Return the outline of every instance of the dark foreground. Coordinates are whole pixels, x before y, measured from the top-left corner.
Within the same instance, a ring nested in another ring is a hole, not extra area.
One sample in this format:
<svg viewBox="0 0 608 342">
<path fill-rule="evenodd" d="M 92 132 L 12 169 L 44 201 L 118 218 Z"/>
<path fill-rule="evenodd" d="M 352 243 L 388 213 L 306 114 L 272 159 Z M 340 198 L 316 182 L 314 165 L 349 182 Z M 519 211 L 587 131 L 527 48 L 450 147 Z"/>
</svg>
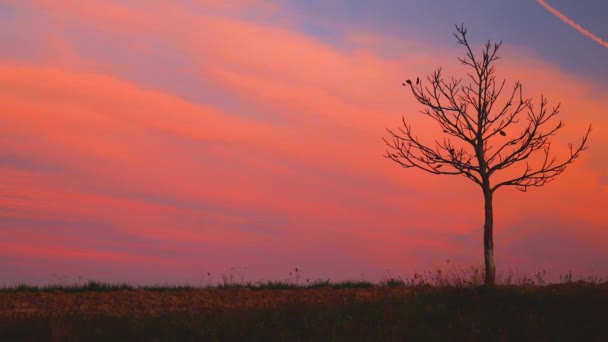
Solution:
<svg viewBox="0 0 608 342">
<path fill-rule="evenodd" d="M 490 290 L 478 287 L 471 288 L 383 286 L 292 288 L 278 288 L 254 289 L 245 287 L 202 289 L 183 288 L 165 289 L 126 289 L 37 290 L 27 289 L 1 290 L 0 295 L 0 341 L 61 341 L 130 340 L 223 341 L 227 340 L 300 341 L 386 341 L 402 340 L 423 341 L 556 341 L 561 340 L 608 341 L 608 284 L 571 283 L 547 286 L 505 286 Z"/>
</svg>

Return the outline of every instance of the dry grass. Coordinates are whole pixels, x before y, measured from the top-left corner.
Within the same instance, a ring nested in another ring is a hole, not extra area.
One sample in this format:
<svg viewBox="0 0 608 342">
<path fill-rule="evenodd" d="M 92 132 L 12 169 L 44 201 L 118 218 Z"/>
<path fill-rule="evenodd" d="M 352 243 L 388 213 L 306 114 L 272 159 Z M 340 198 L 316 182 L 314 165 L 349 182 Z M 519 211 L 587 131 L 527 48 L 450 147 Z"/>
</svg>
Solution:
<svg viewBox="0 0 608 342">
<path fill-rule="evenodd" d="M 605 310 L 608 305 L 608 282 L 596 277 L 574 280 L 571 274 L 563 277 L 561 284 L 545 284 L 543 272 L 515 277 L 512 273 L 499 279 L 499 285 L 494 288 L 482 288 L 483 273 L 474 268 L 464 269 L 451 268 L 418 274 L 406 279 L 390 277 L 378 284 L 361 281 L 336 283 L 318 280 L 312 282 L 292 277 L 291 281 L 258 283 L 229 282 L 230 278 L 217 286 L 164 286 L 148 287 L 90 282 L 86 284 L 38 287 L 22 285 L 0 289 L 0 340 L 109 340 L 113 339 L 162 340 L 368 340 L 454 340 L 483 341 L 584 339 L 589 340 L 608 340 L 608 331 L 605 327 Z"/>
</svg>

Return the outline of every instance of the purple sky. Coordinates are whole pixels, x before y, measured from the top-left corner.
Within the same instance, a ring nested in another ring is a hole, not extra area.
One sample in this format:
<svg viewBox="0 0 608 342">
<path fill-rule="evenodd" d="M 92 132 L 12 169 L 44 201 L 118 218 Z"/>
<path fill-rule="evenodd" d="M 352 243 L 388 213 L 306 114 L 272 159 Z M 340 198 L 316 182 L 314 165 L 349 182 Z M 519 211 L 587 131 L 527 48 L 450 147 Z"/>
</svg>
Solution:
<svg viewBox="0 0 608 342">
<path fill-rule="evenodd" d="M 607 2 L 599 1 L 484 1 L 390 1 L 222 0 L 128 1 L 8 0 L 0 3 L 0 201 L 0 284 L 46 283 L 68 278 L 141 283 L 196 283 L 209 271 L 214 282 L 229 274 L 249 280 L 285 280 L 295 266 L 302 270 L 302 278 L 361 279 L 377 281 L 390 275 L 408 275 L 437 268 L 479 266 L 482 262 L 482 197 L 475 185 L 462 177 L 440 177 L 400 168 L 383 158 L 385 127 L 397 128 L 405 113 L 424 138 L 433 139 L 433 123 L 417 113 L 422 109 L 400 85 L 406 78 L 426 75 L 441 65 L 447 73 L 463 74 L 456 58 L 464 54 L 452 35 L 455 24 L 465 23 L 475 49 L 488 39 L 504 41 L 497 77 L 523 81 L 525 94 L 537 100 L 542 92 L 554 104 L 562 102 L 561 118 L 567 125 L 554 140 L 558 156 L 564 156 L 568 142 L 577 142 L 588 124 L 594 124 L 589 150 L 556 181 L 524 194 L 512 189 L 498 191 L 496 198 L 496 255 L 499 274 L 510 269 L 529 273 L 546 269 L 553 278 L 570 271 L 583 275 L 608 276 L 608 140 L 605 101 L 608 96 Z"/>
</svg>

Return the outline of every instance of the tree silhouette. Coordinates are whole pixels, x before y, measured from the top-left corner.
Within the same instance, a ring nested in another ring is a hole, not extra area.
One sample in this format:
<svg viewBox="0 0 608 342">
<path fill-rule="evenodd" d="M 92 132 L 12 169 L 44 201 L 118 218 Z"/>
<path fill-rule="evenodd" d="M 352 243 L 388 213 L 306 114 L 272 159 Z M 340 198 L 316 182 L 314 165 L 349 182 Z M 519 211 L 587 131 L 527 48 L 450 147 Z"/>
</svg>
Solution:
<svg viewBox="0 0 608 342">
<path fill-rule="evenodd" d="M 552 180 L 557 176 L 585 150 L 591 126 L 587 130 L 578 146 L 569 145 L 569 157 L 560 162 L 552 155 L 550 137 L 565 125 L 560 121 L 552 125 L 549 121 L 559 113 L 560 105 L 549 108 L 547 99 L 541 95 L 539 106 L 535 108 L 531 99 L 522 97 L 522 85 L 518 80 L 502 102 L 498 101 L 506 81 L 498 83 L 495 77 L 494 62 L 500 58 L 497 54 L 502 42 L 485 42 L 481 56 L 475 56 L 467 39 L 467 31 L 463 25 L 457 26 L 455 36 L 458 43 L 466 48 L 466 58 L 457 58 L 464 67 L 472 69 L 467 75 L 470 82 L 464 85 L 461 79 L 444 80 L 440 67 L 426 78 L 430 86 L 423 85 L 417 77 L 414 84 L 410 79 L 401 85 L 409 88 L 417 101 L 425 107 L 422 113 L 436 121 L 444 133 L 443 140 L 434 140 L 434 146 L 425 145 L 412 131 L 410 125 L 402 118 L 403 125 L 398 132 L 388 129 L 390 140 L 383 138 L 387 146 L 386 157 L 406 168 L 417 168 L 433 174 L 444 175 L 462 175 L 479 185 L 483 193 L 485 210 L 484 235 L 485 286 L 495 286 L 495 274 L 493 234 L 493 193 L 502 186 L 514 186 L 524 192 L 530 187 L 540 187 Z M 512 170 L 494 184 L 494 176 L 504 169 Z"/>
</svg>

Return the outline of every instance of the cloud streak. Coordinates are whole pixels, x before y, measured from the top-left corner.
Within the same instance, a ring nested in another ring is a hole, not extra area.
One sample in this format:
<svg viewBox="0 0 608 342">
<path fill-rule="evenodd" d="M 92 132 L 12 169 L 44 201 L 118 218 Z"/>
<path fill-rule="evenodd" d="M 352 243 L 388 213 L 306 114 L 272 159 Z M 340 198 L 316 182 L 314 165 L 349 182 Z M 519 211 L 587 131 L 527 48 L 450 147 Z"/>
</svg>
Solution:
<svg viewBox="0 0 608 342">
<path fill-rule="evenodd" d="M 570 26 L 585 36 L 589 38 L 599 44 L 607 48 L 608 48 L 608 42 L 599 37 L 583 27 L 553 7 L 543 0 L 537 0 L 537 2 L 551 13 Z"/>
<path fill-rule="evenodd" d="M 461 255 L 465 263 L 479 261 L 481 206 L 479 190 L 463 178 L 436 177 L 416 171 L 406 172 L 382 158 L 384 128 L 398 126 L 403 113 L 426 143 L 435 140 L 433 123 L 417 113 L 421 109 L 400 86 L 405 76 L 423 76 L 441 64 L 451 68 L 462 51 L 444 50 L 427 42 L 423 50 L 421 37 L 393 37 L 349 28 L 343 44 L 336 46 L 278 22 L 245 16 L 240 9 L 254 6 L 270 14 L 279 9 L 267 8 L 264 1 L 204 1 L 152 2 L 140 0 L 122 4 L 90 1 L 86 7 L 72 6 L 72 1 L 10 1 L 21 9 L 10 33 L 15 45 L 0 47 L 0 179 L 0 242 L 13 248 L 0 250 L 0 265 L 45 277 L 32 260 L 43 255 L 54 272 L 90 270 L 93 278 L 108 276 L 99 270 L 109 269 L 113 280 L 182 281 L 184 275 L 204 271 L 220 272 L 232 266 L 245 264 L 254 280 L 280 279 L 293 266 L 337 280 L 365 273 L 370 280 L 382 269 L 403 272 L 432 268 L 434 262 Z M 592 228 L 608 225 L 602 206 L 608 197 L 608 190 L 600 187 L 597 176 L 608 174 L 608 167 L 598 156 L 605 155 L 608 138 L 594 134 L 593 150 L 548 188 L 522 195 L 514 191 L 501 192 L 496 199 L 497 235 L 512 228 L 519 217 L 538 215 L 576 223 L 575 217 L 585 217 L 585 224 L 569 224 L 564 228 L 598 240 Z M 608 124 L 602 110 L 605 87 L 597 98 L 589 94 L 594 86 L 533 56 L 523 56 L 517 47 L 510 47 L 498 74 L 527 84 L 526 95 L 535 96 L 542 90 L 553 101 L 561 100 L 566 127 L 556 142 L 558 157 L 567 155 L 567 145 L 591 122 L 600 126 Z M 29 23 L 53 20 L 62 24 L 40 27 Z M 27 43 L 34 37 L 41 42 L 34 54 Z M 90 251 L 79 265 L 66 264 Z M 12 272 L 7 280 L 27 280 Z M 516 225 L 525 231 L 537 223 Z M 536 268 L 536 255 L 525 262 Z M 145 277 L 137 266 L 150 267 Z M 282 18 L 290 18 L 290 12 L 281 10 Z M 552 223 L 543 218 L 538 225 Z"/>
</svg>

